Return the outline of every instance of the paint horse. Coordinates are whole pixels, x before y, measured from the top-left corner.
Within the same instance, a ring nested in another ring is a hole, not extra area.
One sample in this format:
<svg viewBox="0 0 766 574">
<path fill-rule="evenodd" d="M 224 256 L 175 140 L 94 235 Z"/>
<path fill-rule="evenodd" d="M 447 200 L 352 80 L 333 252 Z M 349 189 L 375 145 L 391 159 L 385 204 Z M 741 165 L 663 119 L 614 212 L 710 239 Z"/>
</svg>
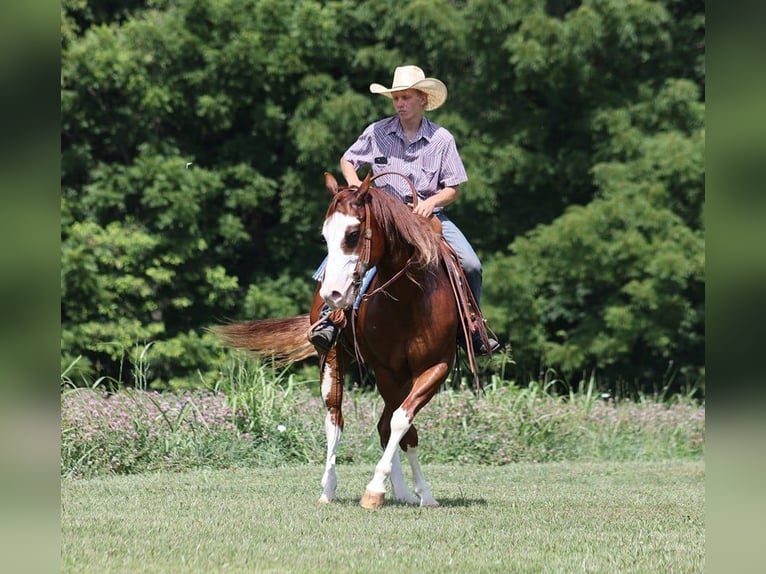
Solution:
<svg viewBox="0 0 766 574">
<path fill-rule="evenodd" d="M 325 424 L 327 451 L 320 502 L 332 502 L 336 496 L 337 480 L 335 460 L 344 425 L 342 406 L 345 368 L 355 359 L 372 368 L 384 406 L 377 428 L 384 451 L 359 503 L 370 510 L 382 506 L 389 479 L 394 500 L 424 506 L 438 506 L 418 462 L 418 434 L 413 421 L 446 380 L 456 356 L 458 329 L 463 326 L 463 341 L 470 341 L 467 321 L 457 293 L 467 282 L 455 276 L 460 264 L 445 262 L 445 242 L 427 219 L 414 215 L 410 207 L 386 192 L 371 186 L 369 174 L 360 187 L 340 187 L 333 176 L 325 173 L 325 185 L 333 197 L 321 230 L 329 251 L 326 267 L 309 316 L 237 323 L 216 329 L 228 345 L 288 361 L 300 360 L 313 354 L 306 335 L 311 323 L 317 322 L 323 304 L 330 307 L 334 322 L 341 328 L 337 343 L 320 360 L 321 392 L 326 408 Z M 356 311 L 354 306 L 365 271 L 374 265 L 378 270 Z M 405 484 L 399 449 L 403 450 L 413 473 L 414 493 Z M 471 344 L 467 343 L 472 360 Z"/>
</svg>

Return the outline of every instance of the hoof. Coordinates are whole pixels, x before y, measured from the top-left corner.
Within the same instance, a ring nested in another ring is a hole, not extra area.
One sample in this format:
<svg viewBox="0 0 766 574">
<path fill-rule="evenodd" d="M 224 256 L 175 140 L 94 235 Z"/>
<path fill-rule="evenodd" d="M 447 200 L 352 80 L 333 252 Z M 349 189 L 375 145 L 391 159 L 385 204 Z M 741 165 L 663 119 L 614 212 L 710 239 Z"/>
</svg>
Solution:
<svg viewBox="0 0 766 574">
<path fill-rule="evenodd" d="M 394 497 L 396 501 L 405 504 L 416 505 L 420 505 L 420 498 L 414 495 L 407 495 L 409 496 Z"/>
<path fill-rule="evenodd" d="M 319 499 L 318 502 L 324 504 L 328 504 L 332 503 L 335 499 L 329 498 L 324 494 L 322 494 Z"/>
<path fill-rule="evenodd" d="M 360 504 L 363 508 L 372 510 L 377 509 L 383 506 L 385 493 L 381 493 L 373 492 L 366 490 L 360 501 Z"/>
</svg>

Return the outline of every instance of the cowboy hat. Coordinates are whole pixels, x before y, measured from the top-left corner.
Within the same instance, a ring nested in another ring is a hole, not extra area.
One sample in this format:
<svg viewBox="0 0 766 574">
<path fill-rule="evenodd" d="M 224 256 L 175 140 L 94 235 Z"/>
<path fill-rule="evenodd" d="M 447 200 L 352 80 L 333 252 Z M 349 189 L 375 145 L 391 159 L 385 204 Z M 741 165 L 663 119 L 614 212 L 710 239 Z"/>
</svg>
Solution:
<svg viewBox="0 0 766 574">
<path fill-rule="evenodd" d="M 369 88 L 370 92 L 392 98 L 391 93 L 408 89 L 415 89 L 423 92 L 429 96 L 424 110 L 428 111 L 436 109 L 442 105 L 446 100 L 447 96 L 447 89 L 445 84 L 436 78 L 426 78 L 422 69 L 413 65 L 408 65 L 404 66 L 400 66 L 395 69 L 391 88 L 387 88 L 379 83 L 372 83 Z"/>
</svg>

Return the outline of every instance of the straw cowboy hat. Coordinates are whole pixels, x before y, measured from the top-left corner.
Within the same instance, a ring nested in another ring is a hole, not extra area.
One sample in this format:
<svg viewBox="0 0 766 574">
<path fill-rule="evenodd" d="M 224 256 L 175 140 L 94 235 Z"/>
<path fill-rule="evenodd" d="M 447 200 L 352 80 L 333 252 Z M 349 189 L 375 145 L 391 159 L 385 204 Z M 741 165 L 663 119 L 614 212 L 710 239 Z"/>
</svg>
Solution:
<svg viewBox="0 0 766 574">
<path fill-rule="evenodd" d="M 372 83 L 369 88 L 370 92 L 392 98 L 392 93 L 408 89 L 416 89 L 423 92 L 428 95 L 428 100 L 424 109 L 427 111 L 434 110 L 441 106 L 446 101 L 447 95 L 447 88 L 445 84 L 436 78 L 426 78 L 423 70 L 419 67 L 412 65 L 400 66 L 395 69 L 391 88 L 387 88 L 379 83 Z"/>
</svg>

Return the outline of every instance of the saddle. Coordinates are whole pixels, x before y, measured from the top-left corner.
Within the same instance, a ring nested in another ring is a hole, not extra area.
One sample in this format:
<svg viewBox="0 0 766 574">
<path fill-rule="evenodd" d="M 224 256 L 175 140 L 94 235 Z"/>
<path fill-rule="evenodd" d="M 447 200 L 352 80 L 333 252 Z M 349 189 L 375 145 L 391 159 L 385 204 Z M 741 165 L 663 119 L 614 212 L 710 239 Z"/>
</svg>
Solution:
<svg viewBox="0 0 766 574">
<path fill-rule="evenodd" d="M 469 286 L 463 270 L 456 253 L 443 236 L 441 222 L 435 217 L 430 217 L 431 227 L 440 237 L 441 260 L 449 278 L 457 307 L 462 331 L 462 339 L 475 382 L 479 385 L 475 350 L 473 344 L 472 332 L 476 334 L 485 347 L 489 347 L 489 335 L 485 320 Z"/>
</svg>

